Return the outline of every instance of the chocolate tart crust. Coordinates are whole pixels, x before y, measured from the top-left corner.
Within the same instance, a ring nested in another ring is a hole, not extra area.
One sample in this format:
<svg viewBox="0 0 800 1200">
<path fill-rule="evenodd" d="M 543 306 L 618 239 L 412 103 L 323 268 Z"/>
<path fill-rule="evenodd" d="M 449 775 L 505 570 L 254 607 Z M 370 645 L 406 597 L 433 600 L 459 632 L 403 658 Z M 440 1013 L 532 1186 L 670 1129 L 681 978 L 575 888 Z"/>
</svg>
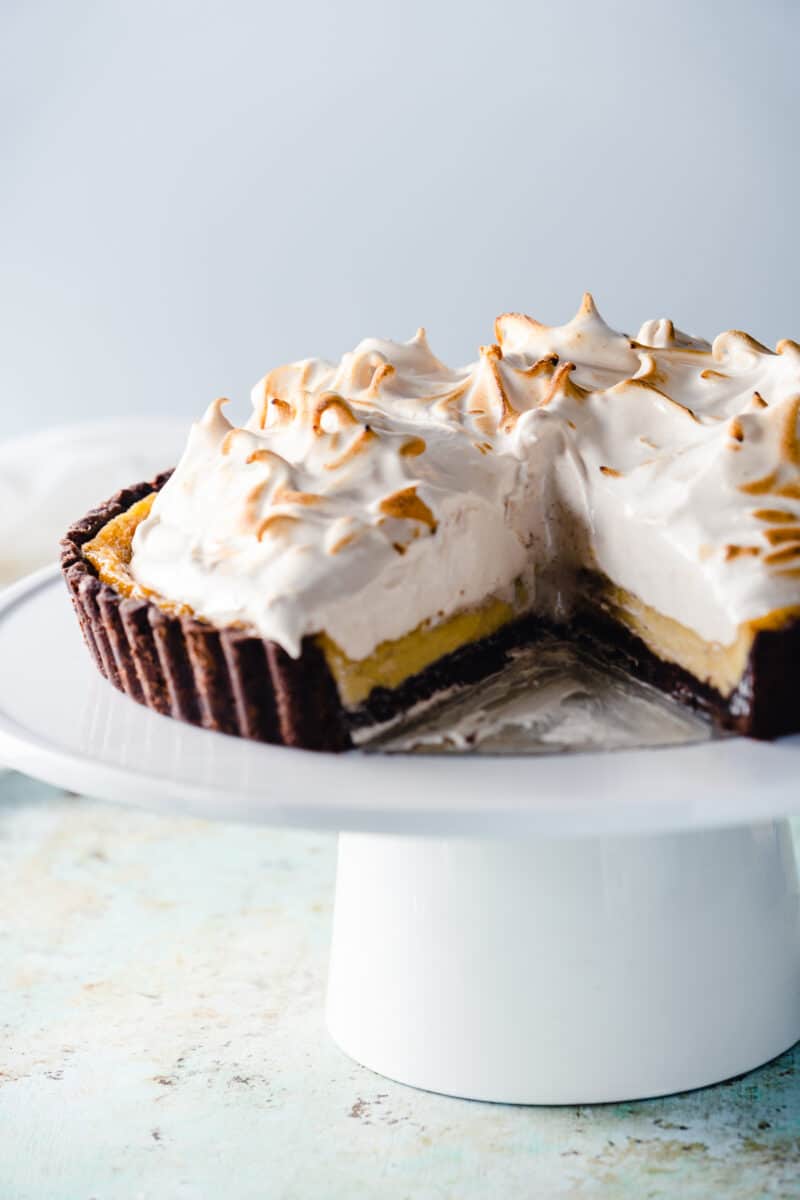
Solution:
<svg viewBox="0 0 800 1200">
<path fill-rule="evenodd" d="M 192 616 L 169 615 L 151 601 L 124 597 L 100 579 L 82 549 L 109 521 L 170 479 L 171 470 L 153 479 L 122 490 L 71 527 L 61 543 L 61 566 L 88 649 L 101 673 L 118 689 L 154 711 L 206 728 L 265 742 L 322 751 L 341 751 L 352 747 L 351 731 L 387 722 L 442 690 L 477 681 L 502 668 L 512 648 L 532 642 L 546 630 L 568 635 L 616 662 L 636 676 L 712 717 L 722 727 L 764 740 L 800 730 L 800 712 L 795 671 L 800 665 L 800 618 L 780 629 L 757 632 L 746 669 L 734 693 L 727 698 L 683 669 L 658 657 L 637 637 L 593 608 L 566 629 L 529 615 L 513 621 L 490 636 L 447 655 L 394 689 L 376 688 L 356 710 L 347 712 L 339 699 L 337 687 L 323 655 L 313 638 L 304 638 L 299 659 L 293 659 L 276 643 L 234 628 L 218 628 Z"/>
</svg>

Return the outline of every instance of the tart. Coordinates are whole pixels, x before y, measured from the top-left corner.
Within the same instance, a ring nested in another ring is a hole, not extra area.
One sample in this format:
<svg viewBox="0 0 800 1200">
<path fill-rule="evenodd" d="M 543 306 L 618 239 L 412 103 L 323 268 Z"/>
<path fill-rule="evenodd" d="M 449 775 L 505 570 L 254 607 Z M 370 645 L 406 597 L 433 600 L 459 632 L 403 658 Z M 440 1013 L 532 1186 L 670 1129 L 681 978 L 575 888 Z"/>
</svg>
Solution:
<svg viewBox="0 0 800 1200">
<path fill-rule="evenodd" d="M 122 491 L 71 529 L 63 544 L 63 568 L 90 651 L 110 682 L 159 712 L 244 737 L 332 751 L 363 741 L 411 709 L 500 668 L 513 648 L 553 629 L 600 647 L 632 671 L 739 732 L 766 738 L 800 729 L 800 705 L 792 677 L 800 655 L 800 345 L 784 340 L 773 352 L 738 330 L 719 335 L 712 345 L 679 332 L 666 320 L 645 323 L 634 339 L 606 326 L 588 294 L 572 322 L 548 327 L 520 314 L 504 314 L 475 364 L 452 370 L 432 354 L 422 330 L 406 344 L 368 338 L 336 364 L 311 359 L 271 371 L 253 390 L 251 417 L 241 429 L 228 422 L 219 399 L 194 426 L 175 472 Z"/>
</svg>

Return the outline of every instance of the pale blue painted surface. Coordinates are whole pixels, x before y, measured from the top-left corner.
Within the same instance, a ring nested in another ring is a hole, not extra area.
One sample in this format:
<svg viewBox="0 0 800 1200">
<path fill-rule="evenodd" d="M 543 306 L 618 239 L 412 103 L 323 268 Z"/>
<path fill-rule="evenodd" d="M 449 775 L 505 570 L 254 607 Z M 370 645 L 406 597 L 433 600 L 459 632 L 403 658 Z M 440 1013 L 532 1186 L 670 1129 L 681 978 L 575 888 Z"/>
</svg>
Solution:
<svg viewBox="0 0 800 1200">
<path fill-rule="evenodd" d="M 584 1109 L 529 1109 L 471 1103 L 413 1091 L 375 1076 L 346 1059 L 329 1040 L 321 1023 L 335 856 L 333 837 L 237 828 L 134 812 L 64 795 L 16 775 L 0 776 L 0 1200 L 336 1200 L 358 1196 L 443 1200 L 450 1197 L 611 1198 L 679 1197 L 683 1200 L 800 1196 L 800 1051 L 797 1047 L 766 1068 L 728 1085 L 658 1101 Z"/>
</svg>

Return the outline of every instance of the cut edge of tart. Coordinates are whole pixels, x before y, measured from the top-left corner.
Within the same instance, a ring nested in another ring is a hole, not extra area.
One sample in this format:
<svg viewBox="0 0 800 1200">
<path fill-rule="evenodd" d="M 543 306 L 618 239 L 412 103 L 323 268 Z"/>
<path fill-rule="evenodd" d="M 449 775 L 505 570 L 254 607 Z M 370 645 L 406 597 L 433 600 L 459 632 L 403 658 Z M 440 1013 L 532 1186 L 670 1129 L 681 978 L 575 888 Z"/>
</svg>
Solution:
<svg viewBox="0 0 800 1200">
<path fill-rule="evenodd" d="M 566 624 L 525 609 L 521 585 L 516 606 L 496 596 L 435 623 L 425 622 L 398 640 L 384 642 L 363 660 L 353 660 L 325 633 L 304 637 L 299 657 L 241 625 L 218 627 L 143 587 L 129 572 L 133 534 L 149 513 L 158 491 L 171 475 L 169 470 L 154 480 L 121 491 L 70 529 L 62 543 L 62 568 L 87 645 L 101 673 L 117 688 L 153 710 L 210 729 L 261 741 L 316 750 L 339 751 L 367 740 L 375 731 L 451 689 L 469 685 L 502 668 L 512 650 L 551 630 L 588 643 L 644 680 L 711 716 L 722 726 L 754 737 L 771 738 L 800 729 L 800 705 L 787 663 L 800 660 L 800 611 L 791 607 L 743 624 L 734 643 L 724 646 L 709 642 L 595 572 L 583 571 L 576 581 L 574 611 Z"/>
</svg>

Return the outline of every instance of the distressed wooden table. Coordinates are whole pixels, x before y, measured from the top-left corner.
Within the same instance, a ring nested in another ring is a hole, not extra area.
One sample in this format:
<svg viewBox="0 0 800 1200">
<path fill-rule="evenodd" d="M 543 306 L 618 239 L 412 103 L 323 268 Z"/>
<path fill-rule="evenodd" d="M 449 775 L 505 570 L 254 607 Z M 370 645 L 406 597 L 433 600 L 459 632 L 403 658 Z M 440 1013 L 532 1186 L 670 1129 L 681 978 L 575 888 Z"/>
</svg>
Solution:
<svg viewBox="0 0 800 1200">
<path fill-rule="evenodd" d="M 410 1090 L 360 1068 L 341 1054 L 324 1033 L 322 1014 L 336 843 L 330 836 L 227 826 L 125 810 L 56 791 L 18 775 L 0 772 L 0 962 L 4 989 L 0 1009 L 0 1200 L 297 1200 L 369 1198 L 570 1197 L 679 1197 L 683 1200 L 800 1196 L 800 1045 L 760 1071 L 718 1087 L 655 1101 L 588 1108 L 540 1109 L 473 1103 Z"/>
</svg>

